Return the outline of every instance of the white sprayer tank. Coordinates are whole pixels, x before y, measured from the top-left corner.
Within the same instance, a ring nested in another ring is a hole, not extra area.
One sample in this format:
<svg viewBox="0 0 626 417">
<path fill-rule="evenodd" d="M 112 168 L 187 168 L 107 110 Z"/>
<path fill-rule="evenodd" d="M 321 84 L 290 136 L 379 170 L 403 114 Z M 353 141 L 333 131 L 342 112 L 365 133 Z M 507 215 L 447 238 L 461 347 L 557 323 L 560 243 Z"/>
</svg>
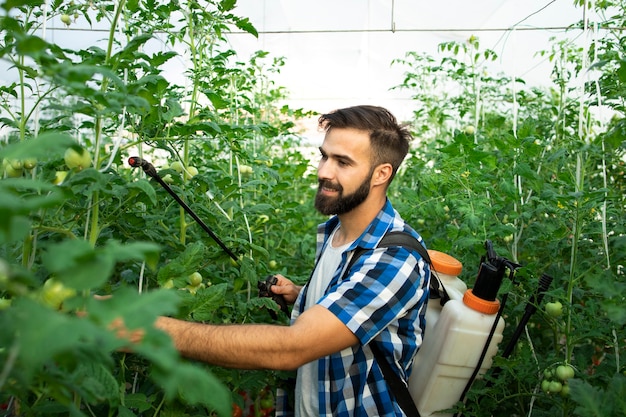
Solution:
<svg viewBox="0 0 626 417">
<path fill-rule="evenodd" d="M 499 301 L 484 300 L 474 295 L 471 289 L 464 292 L 462 297 L 458 296 L 460 281 L 456 276 L 461 272 L 456 265 L 455 269 L 447 269 L 447 274 L 438 273 L 440 278 L 450 297 L 449 301 L 441 308 L 437 299 L 430 300 L 426 313 L 427 325 L 423 343 L 415 358 L 409 382 L 409 390 L 422 417 L 434 416 L 439 417 L 449 417 L 453 414 L 442 414 L 437 411 L 451 408 L 460 398 L 477 365 L 499 310 Z M 504 320 L 500 318 L 490 343 L 489 348 L 481 365 L 479 375 L 484 374 L 491 366 L 493 358 L 497 352 L 497 346 L 503 337 Z M 437 269 L 440 256 L 429 251 L 434 269 Z M 449 280 L 448 286 L 444 278 Z M 448 263 L 451 261 L 444 257 Z"/>
</svg>

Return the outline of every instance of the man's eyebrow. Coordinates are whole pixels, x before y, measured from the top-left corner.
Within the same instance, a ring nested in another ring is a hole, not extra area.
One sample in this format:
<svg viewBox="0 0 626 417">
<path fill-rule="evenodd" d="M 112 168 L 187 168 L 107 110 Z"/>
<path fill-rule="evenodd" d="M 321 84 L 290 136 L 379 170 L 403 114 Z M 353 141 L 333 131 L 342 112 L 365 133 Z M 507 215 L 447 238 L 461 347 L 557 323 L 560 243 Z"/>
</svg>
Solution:
<svg viewBox="0 0 626 417">
<path fill-rule="evenodd" d="M 335 159 L 345 162 L 350 163 L 354 163 L 355 161 L 354 159 L 347 155 L 343 154 L 334 154 L 331 156 Z M 327 152 L 320 145 L 319 150 L 322 156 L 329 156 Z"/>
</svg>

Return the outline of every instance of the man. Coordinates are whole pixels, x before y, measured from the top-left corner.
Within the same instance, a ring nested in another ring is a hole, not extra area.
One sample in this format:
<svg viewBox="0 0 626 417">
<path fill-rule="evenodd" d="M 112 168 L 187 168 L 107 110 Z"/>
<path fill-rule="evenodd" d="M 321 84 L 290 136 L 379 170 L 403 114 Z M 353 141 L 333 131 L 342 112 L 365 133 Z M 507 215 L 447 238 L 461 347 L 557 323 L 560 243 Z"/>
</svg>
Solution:
<svg viewBox="0 0 626 417">
<path fill-rule="evenodd" d="M 319 227 L 316 264 L 308 284 L 300 288 L 281 275 L 271 290 L 283 296 L 288 303 L 294 303 L 291 326 L 269 325 L 208 325 L 165 318 L 158 318 L 157 326 L 169 334 L 183 356 L 226 367 L 252 369 L 298 370 L 295 394 L 295 416 L 403 416 L 368 345 L 375 342 L 381 348 L 394 371 L 406 381 L 412 360 L 422 340 L 430 274 L 428 266 L 418 253 L 406 247 L 375 248 L 385 233 L 391 231 L 405 231 L 422 241 L 420 236 L 403 221 L 387 199 L 386 191 L 408 151 L 411 135 L 386 109 L 372 106 L 355 106 L 320 116 L 319 124 L 325 131 L 318 171 L 319 186 L 314 205 L 324 215 L 336 215 Z M 358 259 L 344 279 L 343 270 L 357 245 L 369 250 Z"/>
</svg>

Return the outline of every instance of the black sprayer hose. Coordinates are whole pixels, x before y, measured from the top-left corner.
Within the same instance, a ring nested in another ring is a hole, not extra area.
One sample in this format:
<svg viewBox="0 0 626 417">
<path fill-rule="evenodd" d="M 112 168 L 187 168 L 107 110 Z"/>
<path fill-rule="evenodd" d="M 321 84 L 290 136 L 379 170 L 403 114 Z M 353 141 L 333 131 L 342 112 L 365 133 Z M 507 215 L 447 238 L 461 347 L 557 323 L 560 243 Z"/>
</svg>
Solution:
<svg viewBox="0 0 626 417">
<path fill-rule="evenodd" d="M 156 170 L 152 164 L 144 159 L 135 156 L 129 158 L 128 162 L 131 167 L 141 167 L 146 174 L 158 182 L 180 205 L 211 237 L 235 262 L 239 261 L 237 257 L 219 238 L 195 213 L 169 186 L 158 174 Z"/>
<path fill-rule="evenodd" d="M 540 278 L 537 290 L 530 299 L 525 308 L 525 312 L 511 338 L 508 344 L 504 349 L 502 355 L 503 358 L 508 358 L 513 351 L 521 335 L 531 316 L 535 313 L 551 283 L 553 281 L 552 277 L 544 273 Z M 497 379 L 502 369 L 499 367 L 492 370 L 492 381 L 488 382 L 488 386 L 493 386 L 493 380 Z"/>
<path fill-rule="evenodd" d="M 526 306 L 524 315 L 520 321 L 508 344 L 503 351 L 502 357 L 506 358 L 509 357 L 518 341 L 524 328 L 530 319 L 531 316 L 535 313 L 552 281 L 554 279 L 547 274 L 543 274 L 540 279 L 537 291 L 532 297 Z"/>
<path fill-rule="evenodd" d="M 542 300 L 553 279 L 552 277 L 544 273 L 540 278 L 538 288 L 536 293 L 527 304 L 525 309 L 525 313 L 506 347 L 503 352 L 502 357 L 507 358 L 512 352 L 520 337 L 523 330 L 530 318 L 536 311 Z M 487 387 L 491 387 L 493 384 L 493 380 L 495 380 L 501 372 L 502 368 L 498 367 L 491 372 L 492 380 L 487 382 Z M 498 313 L 495 324 L 499 318 L 505 304 L 503 303 Z M 461 398 L 463 399 L 469 387 L 469 383 L 468 385 Z M 503 302 L 508 295 L 508 293 L 503 296 Z M 473 376 L 471 380 L 475 379 L 473 374 Z"/>
</svg>

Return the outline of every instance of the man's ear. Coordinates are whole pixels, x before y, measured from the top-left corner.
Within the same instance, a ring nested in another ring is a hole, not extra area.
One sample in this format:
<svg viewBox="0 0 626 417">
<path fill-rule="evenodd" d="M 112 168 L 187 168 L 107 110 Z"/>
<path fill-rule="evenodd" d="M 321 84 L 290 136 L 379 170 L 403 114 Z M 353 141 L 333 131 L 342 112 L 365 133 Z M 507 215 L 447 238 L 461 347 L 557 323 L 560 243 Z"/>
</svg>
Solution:
<svg viewBox="0 0 626 417">
<path fill-rule="evenodd" d="M 377 166 L 374 171 L 374 175 L 372 177 L 372 185 L 387 184 L 392 176 L 393 170 L 392 165 L 388 163 L 384 163 Z"/>
</svg>

